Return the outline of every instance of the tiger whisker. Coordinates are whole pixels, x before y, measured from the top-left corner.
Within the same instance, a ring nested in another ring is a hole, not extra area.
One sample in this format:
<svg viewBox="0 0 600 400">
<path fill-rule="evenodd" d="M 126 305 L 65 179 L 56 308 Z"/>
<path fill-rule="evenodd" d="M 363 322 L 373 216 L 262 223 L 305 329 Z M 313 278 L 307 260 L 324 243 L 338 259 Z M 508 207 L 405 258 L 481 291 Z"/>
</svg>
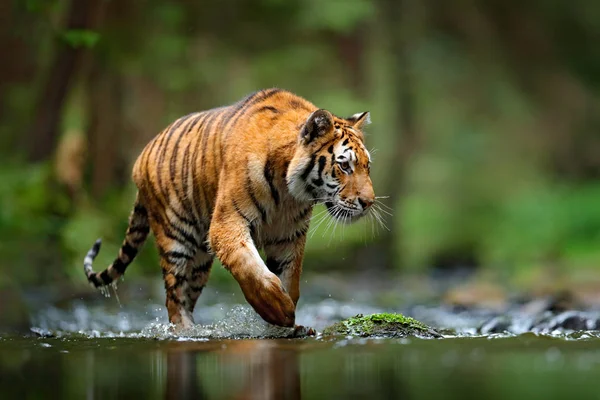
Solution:
<svg viewBox="0 0 600 400">
<path fill-rule="evenodd" d="M 387 208 L 391 210 L 393 210 L 392 207 L 389 206 L 380 200 L 382 198 L 376 197 L 375 199 L 375 203 L 380 204 Z"/>
<path fill-rule="evenodd" d="M 381 207 L 381 205 L 377 203 L 376 203 L 372 206 L 374 207 L 379 211 L 384 213 L 390 216 L 393 216 L 393 213 Z"/>
<path fill-rule="evenodd" d="M 312 229 L 311 227 L 310 238 L 312 238 L 318 229 L 327 218 L 329 215 L 329 213 L 325 213 L 316 223 Z"/>
<path fill-rule="evenodd" d="M 311 216 L 310 219 L 311 221 L 315 219 L 320 216 L 321 216 L 328 211 L 326 208 L 325 210 L 321 210 L 320 212 L 316 214 Z"/>
<path fill-rule="evenodd" d="M 370 209 L 372 210 L 371 212 L 378 222 L 382 227 L 389 231 L 391 231 L 387 225 L 385 223 L 381 215 L 377 209 L 373 208 Z"/>
<path fill-rule="evenodd" d="M 325 228 L 324 233 L 323 231 L 322 237 L 325 237 L 325 235 L 336 219 L 338 214 L 339 214 L 341 207 L 338 207 L 340 206 L 336 204 L 333 212 L 332 217 L 329 222 Z"/>
</svg>

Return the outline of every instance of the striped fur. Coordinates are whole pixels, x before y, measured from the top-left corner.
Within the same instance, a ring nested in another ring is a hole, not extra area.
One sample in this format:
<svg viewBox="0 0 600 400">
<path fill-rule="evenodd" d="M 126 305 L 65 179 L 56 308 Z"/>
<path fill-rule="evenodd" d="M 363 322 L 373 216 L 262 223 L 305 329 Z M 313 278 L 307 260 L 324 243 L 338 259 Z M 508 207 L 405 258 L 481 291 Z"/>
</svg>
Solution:
<svg viewBox="0 0 600 400">
<path fill-rule="evenodd" d="M 208 278 L 215 254 L 238 282 L 247 300 L 266 321 L 280 326 L 293 326 L 306 237 L 313 205 L 325 202 L 333 217 L 345 222 L 353 221 L 364 215 L 375 199 L 369 174 L 370 156 L 364 145 L 362 126 L 370 120 L 368 113 L 356 114 L 349 118 L 340 118 L 287 91 L 276 89 L 266 89 L 252 94 L 230 106 L 187 115 L 175 121 L 149 143 L 138 157 L 133 169 L 133 179 L 139 190 L 125 240 L 117 258 L 104 272 L 93 273 L 91 265 L 101 245 L 98 241 L 85 258 L 84 268 L 89 281 L 96 287 L 107 285 L 123 274 L 151 229 L 156 238 L 166 291 L 166 303 L 170 322 L 183 327 L 191 325 L 194 306 Z M 257 251 L 264 248 L 266 260 L 262 260 Z"/>
</svg>

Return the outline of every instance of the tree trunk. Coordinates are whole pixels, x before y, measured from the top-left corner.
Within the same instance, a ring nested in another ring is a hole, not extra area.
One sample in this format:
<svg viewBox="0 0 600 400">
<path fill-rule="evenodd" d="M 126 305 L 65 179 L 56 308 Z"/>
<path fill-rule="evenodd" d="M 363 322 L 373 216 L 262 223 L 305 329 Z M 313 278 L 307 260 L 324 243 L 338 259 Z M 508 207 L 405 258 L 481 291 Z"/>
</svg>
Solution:
<svg viewBox="0 0 600 400">
<path fill-rule="evenodd" d="M 110 187 L 118 186 L 130 175 L 124 171 L 126 164 L 123 155 L 122 148 L 126 141 L 128 135 L 125 134 L 121 86 L 121 80 L 101 63 L 95 62 L 89 75 L 88 90 L 90 94 L 88 115 L 89 119 L 88 135 L 89 145 L 89 158 L 92 170 L 91 177 L 91 189 L 93 197 L 98 198 L 105 194 Z"/>
<path fill-rule="evenodd" d="M 82 55 L 87 51 L 82 47 L 73 47 L 60 38 L 56 38 L 54 59 L 49 68 L 48 74 L 42 88 L 35 110 L 35 115 L 28 138 L 28 159 L 32 162 L 38 162 L 48 159 L 54 151 L 58 140 L 60 124 L 64 104 L 81 62 Z M 77 29 L 95 29 L 99 22 L 102 9 L 107 2 L 103 0 L 72 0 L 67 13 L 66 22 L 62 32 Z"/>
</svg>

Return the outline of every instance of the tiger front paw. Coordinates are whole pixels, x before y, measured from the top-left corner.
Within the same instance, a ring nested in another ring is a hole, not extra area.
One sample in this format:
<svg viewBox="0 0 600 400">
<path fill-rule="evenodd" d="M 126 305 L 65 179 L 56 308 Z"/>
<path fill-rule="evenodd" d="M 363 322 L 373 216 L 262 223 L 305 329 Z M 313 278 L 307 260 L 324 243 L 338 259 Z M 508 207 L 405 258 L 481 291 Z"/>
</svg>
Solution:
<svg viewBox="0 0 600 400">
<path fill-rule="evenodd" d="M 295 304 L 282 286 L 281 282 L 277 276 L 271 275 L 258 280 L 254 283 L 249 283 L 241 284 L 242 290 L 247 301 L 262 318 L 267 322 L 274 325 L 286 327 L 293 327 L 295 320 Z"/>
</svg>

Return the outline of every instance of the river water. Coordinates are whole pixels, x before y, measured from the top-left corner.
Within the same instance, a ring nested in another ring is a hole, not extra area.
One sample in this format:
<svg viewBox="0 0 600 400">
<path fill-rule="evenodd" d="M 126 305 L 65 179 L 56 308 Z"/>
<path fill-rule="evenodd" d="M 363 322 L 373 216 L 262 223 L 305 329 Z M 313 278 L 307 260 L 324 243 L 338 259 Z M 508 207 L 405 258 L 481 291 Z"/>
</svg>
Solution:
<svg viewBox="0 0 600 400">
<path fill-rule="evenodd" d="M 423 306 L 398 309 L 446 330 L 444 339 L 381 339 L 312 337 L 295 339 L 273 338 L 288 335 L 288 331 L 267 326 L 237 295 L 208 290 L 195 315 L 199 327 L 175 336 L 166 324 L 166 312 L 156 298 L 122 293 L 119 304 L 115 298 L 76 298 L 57 303 L 38 304 L 30 315 L 30 332 L 0 334 L 0 366 L 1 398 L 93 398 L 324 399 L 382 398 L 399 399 L 600 399 L 596 380 L 600 375 L 600 334 L 595 330 L 554 329 L 547 331 L 507 330 L 500 333 L 482 333 L 478 327 L 493 315 L 485 311 L 457 311 L 438 306 Z M 375 301 L 352 301 L 349 297 L 325 294 L 303 300 L 297 312 L 297 322 L 322 330 L 324 326 L 349 316 L 391 310 Z"/>
</svg>

